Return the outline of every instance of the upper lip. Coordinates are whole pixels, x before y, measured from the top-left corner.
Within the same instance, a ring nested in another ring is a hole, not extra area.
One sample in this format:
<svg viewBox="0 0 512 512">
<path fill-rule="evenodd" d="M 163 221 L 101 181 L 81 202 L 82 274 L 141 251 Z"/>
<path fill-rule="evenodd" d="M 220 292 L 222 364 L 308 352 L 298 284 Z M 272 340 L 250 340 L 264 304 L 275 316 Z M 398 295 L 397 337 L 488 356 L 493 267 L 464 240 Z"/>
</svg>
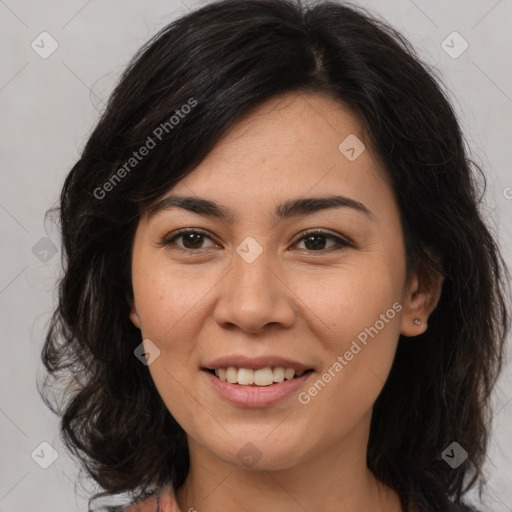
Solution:
<svg viewBox="0 0 512 512">
<path fill-rule="evenodd" d="M 306 365 L 296 361 L 278 356 L 272 355 L 261 357 L 249 357 L 241 355 L 234 355 L 230 356 L 226 356 L 215 359 L 205 364 L 205 368 L 210 370 L 214 369 L 231 367 L 252 369 L 256 370 L 268 367 L 274 367 L 292 368 L 298 371 L 304 371 L 313 368 L 309 365 Z"/>
</svg>

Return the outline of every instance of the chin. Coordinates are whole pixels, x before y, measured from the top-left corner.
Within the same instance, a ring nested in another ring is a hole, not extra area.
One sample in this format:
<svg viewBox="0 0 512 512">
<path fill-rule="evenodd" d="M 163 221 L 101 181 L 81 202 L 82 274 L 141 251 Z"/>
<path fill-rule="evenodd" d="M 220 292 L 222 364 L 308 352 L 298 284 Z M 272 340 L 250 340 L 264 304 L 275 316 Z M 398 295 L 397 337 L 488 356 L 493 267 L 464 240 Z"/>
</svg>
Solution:
<svg viewBox="0 0 512 512">
<path fill-rule="evenodd" d="M 213 454 L 225 462 L 238 468 L 243 468 L 251 470 L 271 471 L 284 470 L 297 465 L 306 457 L 303 448 L 302 443 L 292 443 L 290 438 L 282 439 L 275 438 L 271 441 L 262 436 L 258 438 L 244 436 L 243 438 L 230 438 L 229 445 L 215 446 L 210 445 L 210 449 Z M 299 445 L 301 448 L 300 452 L 296 449 Z"/>
</svg>

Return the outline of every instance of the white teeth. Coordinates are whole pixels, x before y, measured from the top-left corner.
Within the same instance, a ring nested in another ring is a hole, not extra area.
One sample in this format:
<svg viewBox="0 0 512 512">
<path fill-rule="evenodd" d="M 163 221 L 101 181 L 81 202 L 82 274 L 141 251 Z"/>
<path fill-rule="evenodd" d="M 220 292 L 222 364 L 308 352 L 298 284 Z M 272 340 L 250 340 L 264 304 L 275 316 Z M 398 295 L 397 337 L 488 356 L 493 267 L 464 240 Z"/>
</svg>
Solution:
<svg viewBox="0 0 512 512">
<path fill-rule="evenodd" d="M 246 385 L 267 386 L 277 382 L 277 383 L 293 379 L 295 376 L 300 377 L 305 373 L 306 370 L 296 371 L 292 368 L 277 367 L 273 369 L 270 367 L 255 370 L 247 368 L 237 368 L 232 366 L 227 368 L 219 368 L 215 369 L 215 375 L 220 379 L 233 384 Z"/>
<path fill-rule="evenodd" d="M 238 384 L 245 385 L 250 385 L 254 383 L 255 372 L 249 369 L 241 368 L 238 371 Z"/>
<path fill-rule="evenodd" d="M 254 384 L 261 386 L 267 386 L 273 383 L 273 370 L 269 367 L 267 368 L 259 369 L 253 372 L 254 374 Z M 239 374 L 242 370 L 241 368 Z"/>
<path fill-rule="evenodd" d="M 226 370 L 226 378 L 227 382 L 232 383 L 237 383 L 238 375 L 238 370 L 234 367 L 228 367 Z"/>
<path fill-rule="evenodd" d="M 280 382 L 284 381 L 285 375 L 285 369 L 281 367 L 278 367 L 274 369 L 273 374 L 273 378 L 274 382 Z"/>
<path fill-rule="evenodd" d="M 295 376 L 295 370 L 293 369 L 286 369 L 285 372 L 285 379 L 290 380 Z"/>
</svg>

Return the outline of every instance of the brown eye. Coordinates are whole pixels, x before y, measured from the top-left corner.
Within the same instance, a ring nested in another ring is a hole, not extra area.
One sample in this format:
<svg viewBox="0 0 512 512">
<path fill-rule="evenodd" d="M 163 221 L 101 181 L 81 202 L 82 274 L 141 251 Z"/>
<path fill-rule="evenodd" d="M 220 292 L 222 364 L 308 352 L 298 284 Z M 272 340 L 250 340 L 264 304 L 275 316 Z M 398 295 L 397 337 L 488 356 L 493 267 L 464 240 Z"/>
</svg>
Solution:
<svg viewBox="0 0 512 512">
<path fill-rule="evenodd" d="M 306 249 L 310 252 L 318 252 L 334 248 L 340 248 L 347 247 L 351 246 L 351 244 L 337 236 L 330 233 L 318 230 L 314 230 L 306 233 L 307 234 L 301 233 L 302 237 L 298 241 L 298 243 L 304 241 Z M 334 245 L 326 249 L 326 240 L 329 239 L 334 242 Z"/>
<path fill-rule="evenodd" d="M 192 251 L 197 250 L 205 249 L 205 247 L 202 247 L 205 239 L 211 240 L 211 238 L 203 232 L 195 230 L 184 230 L 176 234 L 171 238 L 164 239 L 161 243 L 166 246 L 175 245 L 180 249 Z M 182 245 L 176 244 L 176 240 L 182 238 Z"/>
<path fill-rule="evenodd" d="M 181 250 L 192 252 L 196 252 L 216 246 L 211 237 L 201 231 L 188 229 L 179 232 L 170 237 L 164 238 L 160 243 L 164 246 L 174 247 Z M 327 251 L 333 249 L 339 249 L 353 246 L 349 242 L 331 233 L 319 230 L 315 230 L 302 233 L 298 236 L 303 236 L 295 243 L 305 243 L 305 249 L 309 252 L 318 252 Z M 205 240 L 213 241 L 213 245 L 207 247 L 203 247 Z M 326 247 L 328 239 L 335 243 L 329 247 Z M 182 243 L 176 243 L 178 239 L 182 239 Z"/>
</svg>

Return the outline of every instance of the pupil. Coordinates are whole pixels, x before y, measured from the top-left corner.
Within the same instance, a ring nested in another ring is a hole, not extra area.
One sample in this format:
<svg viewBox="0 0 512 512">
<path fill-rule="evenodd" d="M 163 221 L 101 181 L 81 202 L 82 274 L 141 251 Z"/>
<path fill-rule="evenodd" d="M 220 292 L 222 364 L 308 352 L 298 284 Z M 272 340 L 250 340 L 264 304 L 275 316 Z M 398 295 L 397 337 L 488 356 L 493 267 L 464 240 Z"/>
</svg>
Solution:
<svg viewBox="0 0 512 512">
<path fill-rule="evenodd" d="M 325 246 L 325 237 L 320 234 L 314 234 L 306 237 L 305 242 L 307 249 L 323 249 Z M 201 243 L 203 235 L 199 233 L 188 233 L 183 236 L 184 245 L 188 248 L 200 248 Z"/>
<path fill-rule="evenodd" d="M 203 234 L 189 233 L 183 236 L 184 245 L 188 248 L 198 248 L 197 245 L 201 245 L 202 238 Z M 187 243 L 189 242 L 192 241 L 192 243 L 193 247 L 187 247 Z M 195 236 L 195 243 L 193 240 Z"/>
<path fill-rule="evenodd" d="M 325 238 L 324 236 L 319 234 L 314 234 L 316 235 L 310 235 L 306 238 L 305 243 L 305 244 L 307 248 L 312 248 L 308 246 L 309 242 L 316 238 L 317 239 L 317 243 L 313 243 L 314 248 L 321 249 L 323 249 L 325 245 Z M 323 239 L 323 244 L 322 242 L 318 243 L 318 238 Z"/>
</svg>

